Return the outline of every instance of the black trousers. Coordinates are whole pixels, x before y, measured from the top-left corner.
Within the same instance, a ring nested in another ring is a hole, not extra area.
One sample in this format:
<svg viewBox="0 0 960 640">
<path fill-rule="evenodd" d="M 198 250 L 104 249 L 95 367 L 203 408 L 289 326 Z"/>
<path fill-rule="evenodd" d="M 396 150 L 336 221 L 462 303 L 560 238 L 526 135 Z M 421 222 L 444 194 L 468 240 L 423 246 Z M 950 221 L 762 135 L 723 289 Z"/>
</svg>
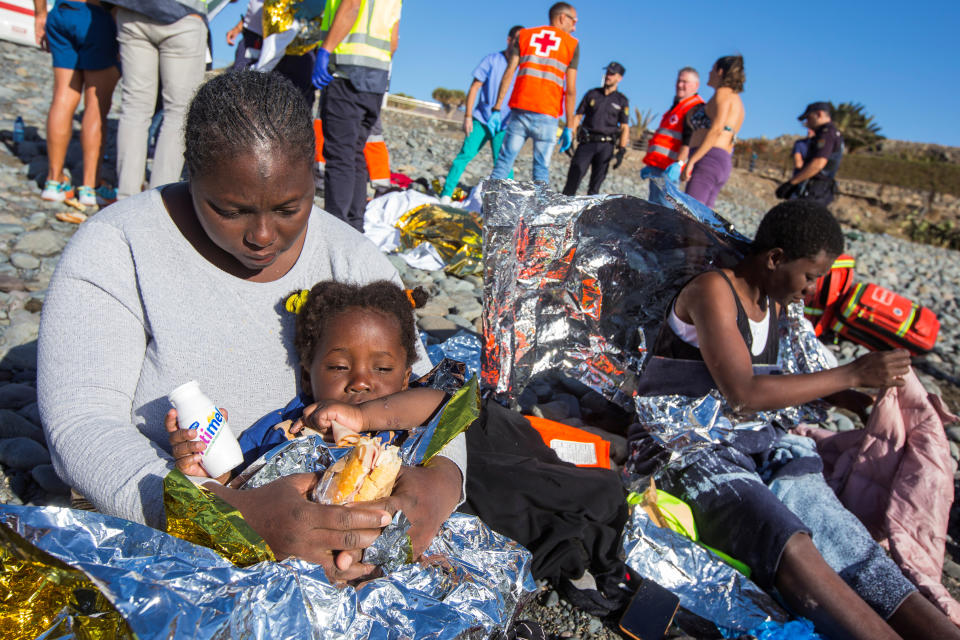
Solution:
<svg viewBox="0 0 960 640">
<path fill-rule="evenodd" d="M 321 99 L 321 113 L 324 141 L 323 153 L 325 161 L 324 190 L 325 200 L 324 209 L 362 232 L 368 177 L 368 172 L 363 151 L 369 133 L 379 116 L 383 94 L 357 91 L 347 79 L 335 78 L 324 90 Z"/>
<path fill-rule="evenodd" d="M 590 195 L 597 194 L 606 176 L 609 164 L 613 156 L 614 144 L 610 142 L 587 142 L 578 145 L 570 165 L 566 182 L 563 193 L 569 196 L 575 195 L 581 180 L 589 166 L 591 170 L 587 193 Z"/>
</svg>

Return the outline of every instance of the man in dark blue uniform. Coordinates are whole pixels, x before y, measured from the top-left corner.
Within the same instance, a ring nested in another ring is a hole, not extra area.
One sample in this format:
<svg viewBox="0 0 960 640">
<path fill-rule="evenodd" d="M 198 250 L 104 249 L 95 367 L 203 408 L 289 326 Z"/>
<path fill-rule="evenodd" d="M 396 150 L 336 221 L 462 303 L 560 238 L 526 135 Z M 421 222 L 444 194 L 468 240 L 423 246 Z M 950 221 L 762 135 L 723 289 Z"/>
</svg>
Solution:
<svg viewBox="0 0 960 640">
<path fill-rule="evenodd" d="M 843 154 L 843 137 L 832 122 L 832 105 L 828 102 L 816 102 L 808 105 L 798 119 L 806 122 L 807 127 L 813 130 L 814 134 L 805 155 L 803 167 L 788 181 L 780 185 L 776 191 L 777 197 L 783 199 L 806 198 L 825 206 L 833 200 L 836 187 L 835 177 Z"/>
<path fill-rule="evenodd" d="M 574 195 L 589 165 L 591 172 L 587 193 L 591 195 L 598 193 L 612 158 L 616 156 L 615 169 L 619 166 L 625 153 L 629 138 L 629 106 L 627 98 L 616 90 L 626 69 L 618 62 L 612 62 L 607 66 L 603 87 L 591 89 L 582 99 L 574 117 L 579 123 L 578 146 L 571 162 L 563 194 Z"/>
</svg>

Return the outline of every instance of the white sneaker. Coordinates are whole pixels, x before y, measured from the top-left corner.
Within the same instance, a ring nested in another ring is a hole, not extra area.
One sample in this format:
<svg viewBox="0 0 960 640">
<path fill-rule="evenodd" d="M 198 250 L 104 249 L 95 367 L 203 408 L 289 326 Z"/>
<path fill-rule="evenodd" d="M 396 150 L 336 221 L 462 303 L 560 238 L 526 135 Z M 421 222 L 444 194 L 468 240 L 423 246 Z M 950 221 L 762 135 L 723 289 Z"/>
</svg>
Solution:
<svg viewBox="0 0 960 640">
<path fill-rule="evenodd" d="M 451 204 L 452 202 L 452 198 L 447 195 L 443 195 L 445 196 L 441 196 L 440 201 L 441 204 Z"/>
<path fill-rule="evenodd" d="M 97 206 L 97 195 L 93 188 L 85 185 L 82 185 L 77 188 L 77 196 L 80 204 L 87 206 Z"/>
</svg>

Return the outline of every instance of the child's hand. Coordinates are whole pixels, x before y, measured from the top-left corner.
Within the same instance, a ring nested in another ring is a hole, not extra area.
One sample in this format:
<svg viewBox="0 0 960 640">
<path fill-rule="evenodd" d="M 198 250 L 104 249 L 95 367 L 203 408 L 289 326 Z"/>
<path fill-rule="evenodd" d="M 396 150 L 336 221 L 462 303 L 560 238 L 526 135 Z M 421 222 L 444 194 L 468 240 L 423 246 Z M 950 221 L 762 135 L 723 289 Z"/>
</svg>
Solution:
<svg viewBox="0 0 960 640">
<path fill-rule="evenodd" d="M 179 429 L 177 422 L 177 412 L 174 408 L 166 414 L 165 424 L 177 468 L 183 473 L 187 475 L 202 477 L 210 477 L 200 464 L 202 450 L 206 449 L 206 444 L 200 441 L 193 441 L 197 434 L 195 429 Z"/>
<path fill-rule="evenodd" d="M 321 401 L 305 408 L 302 419 L 304 425 L 318 432 L 328 441 L 333 441 L 333 423 L 335 422 L 353 432 L 358 433 L 367 429 L 365 417 L 360 407 L 343 403 Z"/>
</svg>

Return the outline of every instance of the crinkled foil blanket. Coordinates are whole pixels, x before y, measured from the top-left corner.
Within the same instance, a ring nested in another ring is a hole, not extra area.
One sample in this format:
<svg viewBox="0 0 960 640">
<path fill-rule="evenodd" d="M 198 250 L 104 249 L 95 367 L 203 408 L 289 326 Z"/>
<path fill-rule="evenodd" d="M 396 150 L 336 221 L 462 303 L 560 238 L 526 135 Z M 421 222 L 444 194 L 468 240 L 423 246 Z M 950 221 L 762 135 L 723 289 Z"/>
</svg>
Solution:
<svg viewBox="0 0 960 640">
<path fill-rule="evenodd" d="M 264 0 L 263 7 L 263 36 L 265 37 L 292 29 L 297 29 L 297 34 L 285 50 L 288 55 L 303 55 L 320 44 L 323 39 L 321 27 L 324 3 L 316 0 Z"/>
<path fill-rule="evenodd" d="M 482 224 L 478 213 L 455 207 L 425 204 L 408 211 L 395 223 L 400 232 L 401 247 L 408 250 L 424 242 L 428 242 L 434 246 L 446 264 L 444 270 L 448 273 L 460 276 L 480 273 L 482 256 Z"/>
<path fill-rule="evenodd" d="M 637 397 L 638 382 L 668 305 L 686 282 L 706 269 L 733 266 L 749 244 L 728 222 L 663 179 L 650 181 L 651 202 L 627 196 L 567 197 L 548 191 L 542 184 L 493 181 L 484 184 L 484 347 L 481 372 L 484 390 L 506 404 L 515 404 L 517 396 L 536 376 L 555 370 L 584 383 L 620 405 L 637 412 L 637 418 L 670 453 L 670 463 L 684 463 L 744 429 L 762 429 L 775 422 L 782 429 L 801 421 L 818 422 L 825 418 L 822 406 L 809 405 L 776 412 L 736 415 L 716 391 L 702 397 L 670 396 Z M 623 542 L 627 563 L 641 575 L 655 580 L 680 596 L 682 605 L 728 630 L 749 631 L 765 620 L 785 621 L 785 614 L 761 589 L 701 547 L 671 531 L 655 527 L 641 510 L 636 510 L 625 529 Z M 823 347 L 802 315 L 802 305 L 791 305 L 781 322 L 779 369 L 783 373 L 812 372 L 828 367 Z"/>
<path fill-rule="evenodd" d="M 684 282 L 710 267 L 733 265 L 748 243 L 731 225 L 708 209 L 687 204 L 686 195 L 675 191 L 676 201 L 661 197 L 661 205 L 629 196 L 567 197 L 547 190 L 543 184 L 495 180 L 484 183 L 484 350 L 481 376 L 484 388 L 505 404 L 511 404 L 534 376 L 555 369 L 588 385 L 623 407 L 630 408 L 636 383 L 668 302 Z M 671 183 L 660 186 L 672 197 Z"/>
<path fill-rule="evenodd" d="M 530 552 L 492 531 L 476 518 L 455 513 L 443 526 L 419 564 L 395 562 L 403 531 L 401 513 L 376 546 L 380 566 L 397 567 L 357 588 L 337 588 L 328 583 L 321 567 L 295 558 L 275 563 L 269 550 L 231 508 L 174 471 L 165 480 L 168 526 L 179 534 L 204 541 L 204 547 L 142 525 L 95 513 L 50 507 L 43 508 L 0 505 L 0 558 L 4 564 L 0 591 L 0 636 L 13 637 L 73 638 L 201 639 L 352 638 L 435 638 L 486 637 L 507 629 L 515 613 L 537 590 L 530 572 Z M 477 409 L 476 379 L 463 385 L 462 369 L 448 363 L 436 368 L 427 382 L 455 393 L 435 419 L 403 442 L 400 455 L 410 464 L 428 459 L 475 418 Z M 346 450 L 328 447 L 315 436 L 280 445 L 252 465 L 239 481 L 254 488 L 286 474 L 323 470 Z M 73 636 L 75 630 L 106 630 Z"/>
</svg>

